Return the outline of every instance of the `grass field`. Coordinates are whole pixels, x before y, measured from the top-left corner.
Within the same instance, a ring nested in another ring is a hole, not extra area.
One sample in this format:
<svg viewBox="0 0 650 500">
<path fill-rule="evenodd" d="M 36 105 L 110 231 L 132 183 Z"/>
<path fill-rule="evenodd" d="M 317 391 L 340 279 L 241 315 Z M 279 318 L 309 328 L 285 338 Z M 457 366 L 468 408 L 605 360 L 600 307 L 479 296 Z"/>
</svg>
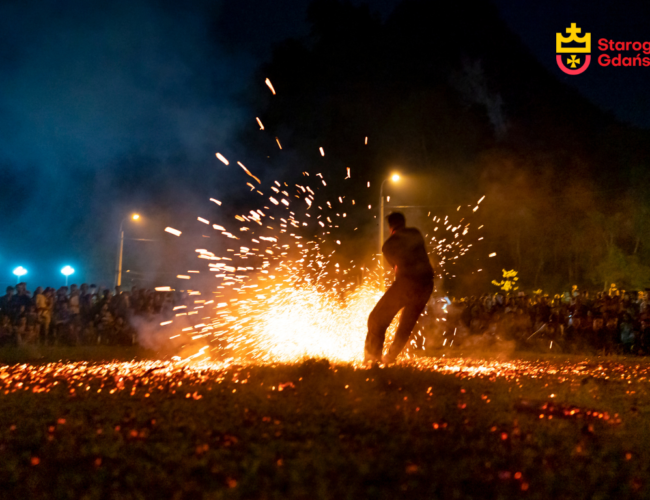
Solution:
<svg viewBox="0 0 650 500">
<path fill-rule="evenodd" d="M 157 498 L 328 499 L 393 498 L 647 498 L 649 494 L 650 433 L 648 384 L 650 363 L 634 358 L 535 357 L 501 360 L 429 358 L 407 365 L 366 369 L 314 360 L 288 365 L 212 367 L 184 367 L 150 359 L 153 354 L 139 351 L 80 351 L 75 349 L 43 352 L 1 352 L 0 385 L 0 489 L 2 498 Z M 143 361 L 100 363 L 99 359 L 119 358 L 139 358 Z"/>
</svg>

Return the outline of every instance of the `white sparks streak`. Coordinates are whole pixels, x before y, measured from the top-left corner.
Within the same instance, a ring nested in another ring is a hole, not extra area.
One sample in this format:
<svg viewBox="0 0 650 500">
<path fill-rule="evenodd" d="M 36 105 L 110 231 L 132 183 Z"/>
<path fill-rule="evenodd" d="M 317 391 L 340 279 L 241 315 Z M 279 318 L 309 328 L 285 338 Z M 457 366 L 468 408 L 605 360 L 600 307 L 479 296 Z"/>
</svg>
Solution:
<svg viewBox="0 0 650 500">
<path fill-rule="evenodd" d="M 265 83 L 269 88 L 272 91 L 273 95 L 276 95 L 276 92 L 269 78 L 266 78 Z"/>
</svg>

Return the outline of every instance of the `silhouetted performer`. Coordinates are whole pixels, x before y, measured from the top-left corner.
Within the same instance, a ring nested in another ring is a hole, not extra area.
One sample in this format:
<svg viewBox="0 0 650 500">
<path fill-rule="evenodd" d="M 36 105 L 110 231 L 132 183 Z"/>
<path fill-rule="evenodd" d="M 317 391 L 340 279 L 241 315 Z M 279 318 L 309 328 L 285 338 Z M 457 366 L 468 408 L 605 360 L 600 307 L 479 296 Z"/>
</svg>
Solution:
<svg viewBox="0 0 650 500">
<path fill-rule="evenodd" d="M 395 338 L 387 354 L 382 360 L 386 363 L 394 362 L 406 343 L 433 290 L 433 279 L 434 273 L 428 258 L 423 237 L 418 229 L 406 227 L 404 215 L 400 213 L 392 213 L 386 217 L 392 234 L 382 247 L 382 252 L 387 261 L 396 270 L 396 279 L 377 304 L 368 318 L 368 333 L 365 344 L 365 361 L 381 361 L 386 331 L 396 314 L 403 308 Z"/>
</svg>

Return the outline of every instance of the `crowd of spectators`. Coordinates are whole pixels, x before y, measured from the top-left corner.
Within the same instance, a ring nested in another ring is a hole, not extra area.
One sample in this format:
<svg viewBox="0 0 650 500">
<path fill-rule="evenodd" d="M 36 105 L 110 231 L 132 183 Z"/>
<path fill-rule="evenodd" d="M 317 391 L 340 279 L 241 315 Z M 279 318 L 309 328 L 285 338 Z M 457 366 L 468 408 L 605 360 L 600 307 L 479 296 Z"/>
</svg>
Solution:
<svg viewBox="0 0 650 500">
<path fill-rule="evenodd" d="M 431 340 L 448 335 L 450 341 L 482 335 L 516 341 L 519 348 L 524 349 L 540 344 L 549 345 L 550 350 L 571 353 L 619 353 L 650 354 L 650 293 L 616 291 L 612 293 L 599 292 L 592 296 L 586 291 L 550 296 L 539 294 L 527 295 L 520 292 L 512 294 L 502 292 L 458 299 L 432 301 L 428 316 L 429 325 L 424 336 Z M 172 319 L 175 307 L 189 304 L 188 295 L 176 292 L 162 292 L 134 287 L 129 291 L 104 289 L 85 284 L 56 289 L 37 287 L 32 294 L 23 282 L 14 287 L 7 287 L 5 295 L 0 297 L 0 346 L 37 344 L 46 345 L 131 345 L 137 342 L 135 324 L 141 322 L 157 322 Z"/>
<path fill-rule="evenodd" d="M 122 291 L 119 286 L 113 291 L 86 284 L 65 286 L 58 289 L 37 287 L 32 294 L 28 291 L 25 282 L 14 287 L 7 287 L 5 296 L 0 297 L 0 346 L 37 344 L 46 345 L 89 345 L 93 344 L 126 345 L 136 344 L 135 317 L 140 317 L 147 321 L 172 318 L 174 306 L 187 303 L 187 296 L 174 292 L 160 292 L 134 287 L 130 291 Z"/>
<path fill-rule="evenodd" d="M 465 336 L 488 334 L 515 341 L 523 349 L 542 342 L 552 350 L 570 353 L 601 353 L 608 354 L 623 353 L 650 354 L 650 297 L 648 292 L 634 292 L 616 291 L 612 293 L 599 292 L 592 296 L 588 291 L 574 292 L 552 297 L 540 294 L 529 295 L 519 292 L 515 294 L 500 293 L 472 297 L 451 301 L 446 308 L 445 323 L 440 328 Z"/>
</svg>

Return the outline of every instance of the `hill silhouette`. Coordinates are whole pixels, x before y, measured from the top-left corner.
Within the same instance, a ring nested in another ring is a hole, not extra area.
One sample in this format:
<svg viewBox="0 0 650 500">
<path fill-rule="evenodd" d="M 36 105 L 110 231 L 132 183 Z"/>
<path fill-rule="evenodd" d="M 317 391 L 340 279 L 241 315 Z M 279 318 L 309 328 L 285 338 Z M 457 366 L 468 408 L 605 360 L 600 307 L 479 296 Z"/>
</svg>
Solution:
<svg viewBox="0 0 650 500">
<path fill-rule="evenodd" d="M 312 29 L 308 37 L 282 41 L 242 95 L 258 111 L 265 128 L 262 133 L 254 123 L 239 136 L 250 161 L 265 160 L 267 178 L 295 179 L 307 168 L 327 174 L 330 192 L 356 198 L 359 206 L 377 205 L 380 182 L 396 167 L 414 182 L 388 187 L 393 206 L 418 205 L 406 214 L 427 231 L 432 215 L 442 216 L 487 195 L 472 225 L 484 225 L 484 236 L 449 274 L 458 278 L 444 282 L 445 292 L 497 291 L 490 281 L 499 278 L 502 268 L 519 270 L 521 287 L 552 292 L 576 284 L 602 289 L 615 282 L 620 287 L 639 289 L 650 285 L 650 228 L 647 223 L 650 152 L 650 132 L 619 123 L 546 70 L 501 19 L 495 6 L 486 0 L 464 0 L 444 5 L 418 0 L 404 0 L 384 22 L 367 6 L 358 7 L 340 0 L 314 0 L 307 14 Z M 350 239 L 356 242 L 346 256 L 374 252 L 377 226 L 376 209 L 350 213 Z M 266 77 L 272 80 L 277 96 L 260 84 Z M 344 179 L 348 166 L 353 179 Z"/>
</svg>

